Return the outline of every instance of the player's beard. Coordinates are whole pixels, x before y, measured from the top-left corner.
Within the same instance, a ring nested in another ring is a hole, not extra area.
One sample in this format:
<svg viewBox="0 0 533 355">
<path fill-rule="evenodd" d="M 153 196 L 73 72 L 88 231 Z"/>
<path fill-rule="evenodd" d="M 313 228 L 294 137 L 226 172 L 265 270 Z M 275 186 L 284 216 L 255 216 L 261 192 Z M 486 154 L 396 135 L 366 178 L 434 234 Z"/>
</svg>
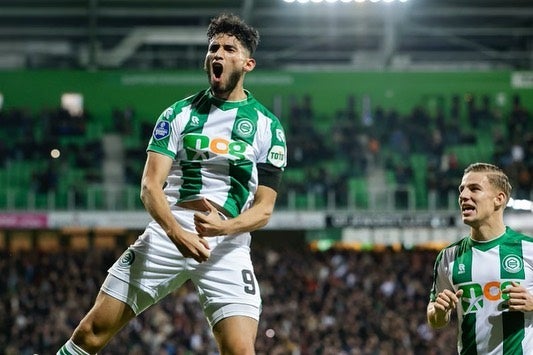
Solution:
<svg viewBox="0 0 533 355">
<path fill-rule="evenodd" d="M 242 73 L 234 69 L 228 76 L 227 80 L 224 80 L 216 82 L 212 80 L 212 72 L 210 69 L 208 72 L 208 76 L 212 92 L 215 96 L 223 98 L 228 96 L 236 87 L 240 80 Z"/>
</svg>

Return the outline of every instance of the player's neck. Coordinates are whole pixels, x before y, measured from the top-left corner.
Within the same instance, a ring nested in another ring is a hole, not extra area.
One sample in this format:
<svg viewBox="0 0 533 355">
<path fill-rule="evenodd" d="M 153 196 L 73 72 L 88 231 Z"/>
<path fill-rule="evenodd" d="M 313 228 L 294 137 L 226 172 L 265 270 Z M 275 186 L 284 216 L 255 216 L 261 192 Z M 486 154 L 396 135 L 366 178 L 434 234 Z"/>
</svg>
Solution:
<svg viewBox="0 0 533 355">
<path fill-rule="evenodd" d="M 244 89 L 242 87 L 240 88 L 236 88 L 229 92 L 216 92 L 211 89 L 211 94 L 216 98 L 220 100 L 229 101 L 241 101 L 246 99 L 247 95 Z"/>
<path fill-rule="evenodd" d="M 505 233 L 506 229 L 505 225 L 503 220 L 493 224 L 484 224 L 478 227 L 471 227 L 470 235 L 473 240 L 480 241 L 489 241 L 499 237 Z"/>
</svg>

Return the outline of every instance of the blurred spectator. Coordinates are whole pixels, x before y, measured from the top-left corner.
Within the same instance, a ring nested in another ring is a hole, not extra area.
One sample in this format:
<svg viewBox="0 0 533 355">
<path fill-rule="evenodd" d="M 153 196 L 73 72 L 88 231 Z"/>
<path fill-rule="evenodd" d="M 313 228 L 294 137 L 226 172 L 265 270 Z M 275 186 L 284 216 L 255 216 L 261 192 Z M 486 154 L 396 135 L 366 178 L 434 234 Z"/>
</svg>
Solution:
<svg viewBox="0 0 533 355">
<path fill-rule="evenodd" d="M 452 121 L 457 122 L 460 120 L 461 116 L 461 108 L 460 101 L 461 103 L 460 97 L 458 94 L 454 94 L 453 96 L 452 94 L 450 113 L 450 117 Z"/>
<path fill-rule="evenodd" d="M 533 200 L 532 190 L 533 188 L 533 181 L 531 168 L 529 168 L 523 163 L 519 165 L 517 173 L 516 180 L 514 196 L 517 199 L 526 199 Z"/>
<path fill-rule="evenodd" d="M 371 167 L 375 168 L 380 161 L 380 158 L 381 144 L 379 140 L 376 136 L 372 134 L 368 138 L 367 144 L 368 160 L 370 163 Z"/>
<path fill-rule="evenodd" d="M 404 120 L 405 124 L 404 130 L 405 129 L 410 140 L 414 151 L 421 152 L 427 151 L 430 139 L 429 140 L 428 130 L 431 126 L 430 125 L 430 118 L 426 110 L 422 106 L 416 105 L 412 110 L 410 114 L 406 120 Z"/>
<path fill-rule="evenodd" d="M 59 137 L 64 136 L 82 135 L 85 134 L 86 123 L 87 119 L 87 115 L 84 113 L 77 115 L 73 115 L 67 110 L 59 107 L 52 118 L 53 125 L 52 128 L 52 132 Z"/>
<path fill-rule="evenodd" d="M 410 166 L 400 161 L 395 167 L 394 174 L 396 185 L 395 198 L 396 208 L 404 209 L 408 207 L 409 197 L 409 187 L 411 187 L 413 183 L 413 172 Z"/>
<path fill-rule="evenodd" d="M 399 125 L 393 129 L 389 137 L 388 146 L 396 153 L 400 155 L 404 158 L 406 158 L 410 155 L 411 151 L 411 147 L 410 140 L 402 127 Z"/>
<path fill-rule="evenodd" d="M 471 95 L 467 95 L 467 107 L 468 121 L 469 127 L 473 129 L 477 129 L 479 125 L 480 117 L 480 113 L 476 105 L 476 100 L 475 96 Z"/>
<path fill-rule="evenodd" d="M 490 99 L 488 95 L 482 95 L 482 102 L 481 107 L 477 110 L 478 122 L 480 129 L 490 129 L 491 126 L 497 123 L 496 121 L 497 119 L 495 114 L 492 108 Z"/>
<path fill-rule="evenodd" d="M 134 108 L 130 106 L 126 106 L 125 108 L 121 108 L 115 107 L 112 111 L 113 124 L 113 128 L 116 132 L 121 134 L 125 136 L 132 134 L 135 117 L 135 112 Z"/>
<path fill-rule="evenodd" d="M 455 205 L 457 192 L 457 188 L 460 184 L 464 167 L 459 166 L 458 157 L 454 154 L 451 153 L 444 156 L 442 160 L 440 170 L 437 175 L 438 205 L 440 207 L 444 207 L 448 208 Z"/>
<path fill-rule="evenodd" d="M 441 132 L 438 128 L 432 129 L 431 138 L 427 151 L 428 155 L 428 165 L 435 166 L 439 165 L 444 153 L 445 147 Z"/>
<path fill-rule="evenodd" d="M 5 142 L 5 140 L 0 139 L 0 168 L 5 168 L 5 167 L 10 155 L 10 152 Z"/>
<path fill-rule="evenodd" d="M 508 123 L 508 127 L 509 137 L 514 137 L 518 135 L 521 135 L 525 132 L 527 132 L 529 116 L 530 116 L 528 111 L 522 104 L 521 99 L 519 95 L 515 95 L 513 98 L 513 105 L 512 110 L 509 117 Z"/>
<path fill-rule="evenodd" d="M 49 161 L 45 167 L 44 171 L 34 171 L 32 178 L 33 190 L 39 194 L 46 194 L 50 192 L 55 192 L 57 188 L 58 182 L 59 171 L 58 170 L 58 164 L 54 163 L 54 161 Z"/>
</svg>

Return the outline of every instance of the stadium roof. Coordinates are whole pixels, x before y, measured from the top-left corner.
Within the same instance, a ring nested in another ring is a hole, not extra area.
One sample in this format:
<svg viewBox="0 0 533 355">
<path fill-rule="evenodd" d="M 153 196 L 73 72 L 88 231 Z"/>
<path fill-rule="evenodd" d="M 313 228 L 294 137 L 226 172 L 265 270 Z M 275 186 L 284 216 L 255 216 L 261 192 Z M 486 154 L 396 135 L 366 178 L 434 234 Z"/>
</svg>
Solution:
<svg viewBox="0 0 533 355">
<path fill-rule="evenodd" d="M 389 0 L 323 2 L 309 1 L 305 5 L 299 2 L 287 3 L 281 0 L 3 0 L 0 3 L 0 69 L 19 68 L 200 68 L 206 48 L 205 30 L 210 18 L 223 11 L 239 14 L 261 32 L 261 42 L 256 57 L 261 68 L 287 68 L 310 69 L 322 68 L 385 69 L 409 70 L 420 69 L 454 70 L 497 69 L 529 70 L 533 68 L 533 2 L 528 0 L 408 0 L 404 2 Z"/>
</svg>

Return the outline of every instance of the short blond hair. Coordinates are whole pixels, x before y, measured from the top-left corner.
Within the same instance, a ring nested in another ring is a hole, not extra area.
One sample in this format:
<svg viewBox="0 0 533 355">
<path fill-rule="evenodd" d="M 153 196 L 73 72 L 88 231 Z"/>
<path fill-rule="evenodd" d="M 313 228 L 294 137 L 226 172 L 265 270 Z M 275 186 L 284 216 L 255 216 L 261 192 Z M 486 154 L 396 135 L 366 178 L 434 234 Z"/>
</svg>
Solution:
<svg viewBox="0 0 533 355">
<path fill-rule="evenodd" d="M 482 172 L 486 173 L 487 178 L 489 182 L 496 188 L 502 191 L 506 194 L 507 200 L 506 202 L 509 202 L 512 190 L 512 187 L 509 181 L 508 177 L 502 169 L 495 165 L 487 163 L 478 162 L 471 164 L 464 170 L 464 174 L 472 172 Z"/>
</svg>

